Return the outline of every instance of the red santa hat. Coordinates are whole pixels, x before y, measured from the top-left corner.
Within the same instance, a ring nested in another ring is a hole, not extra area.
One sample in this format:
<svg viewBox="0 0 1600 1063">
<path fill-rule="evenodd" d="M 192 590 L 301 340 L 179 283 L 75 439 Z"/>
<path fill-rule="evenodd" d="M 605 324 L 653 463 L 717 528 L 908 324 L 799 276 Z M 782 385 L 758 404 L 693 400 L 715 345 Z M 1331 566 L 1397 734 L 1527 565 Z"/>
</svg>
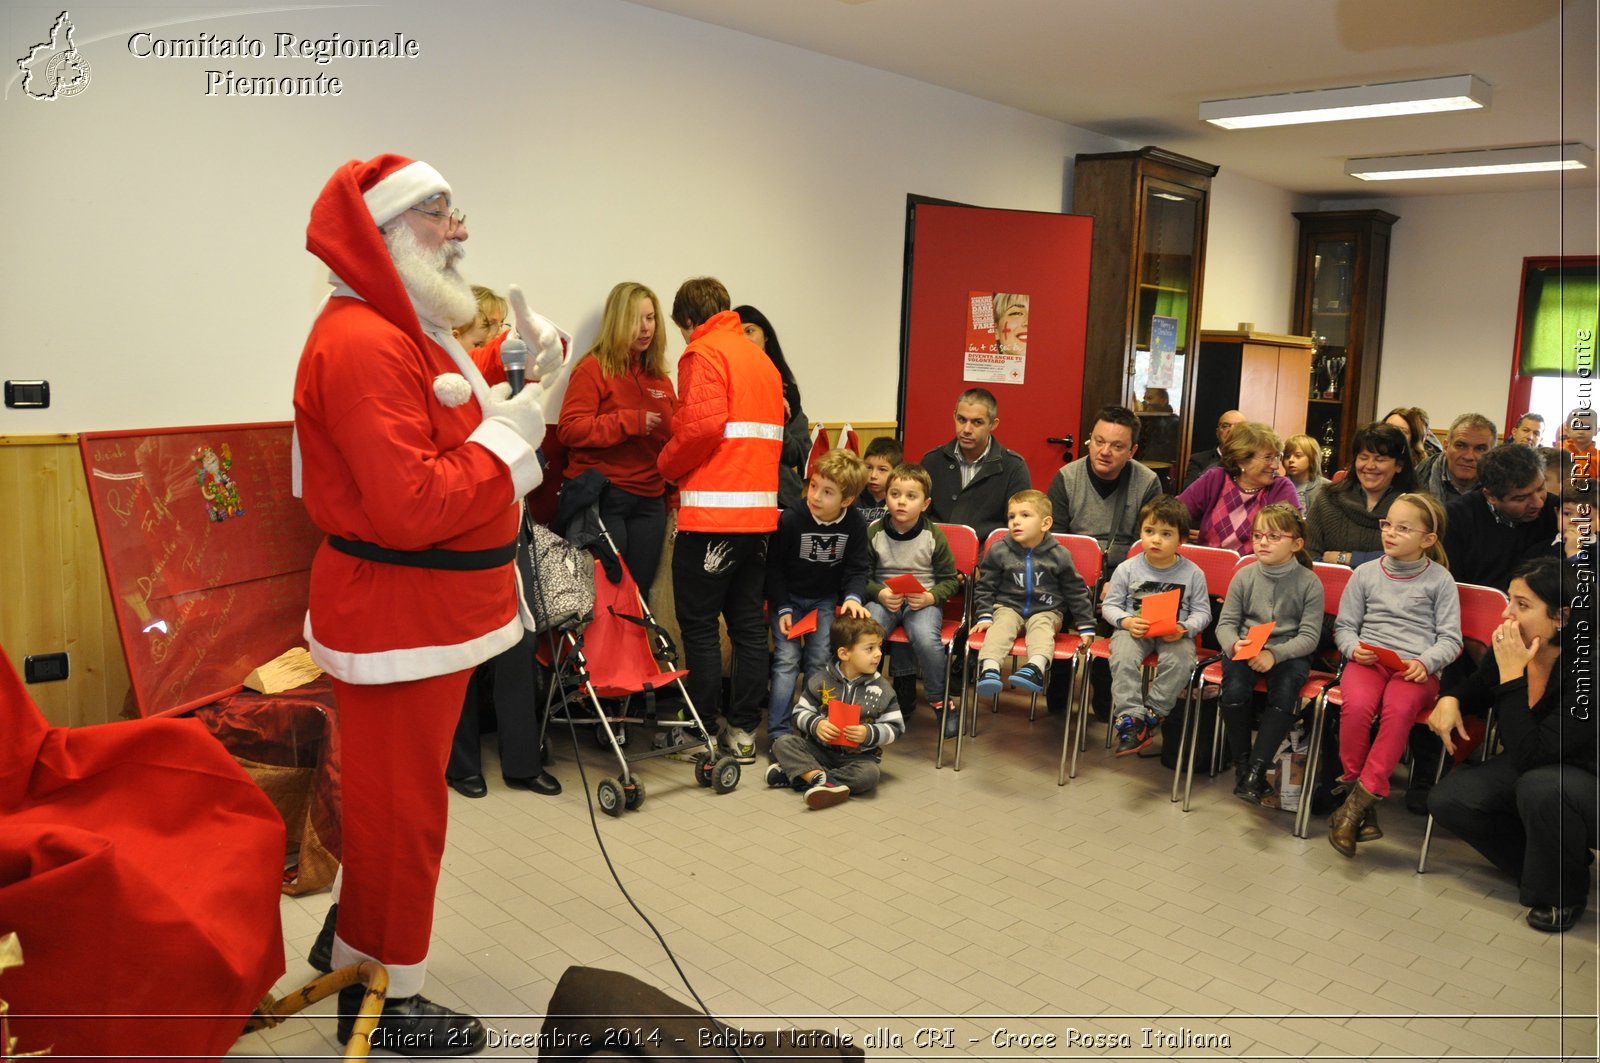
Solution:
<svg viewBox="0 0 1600 1063">
<path fill-rule="evenodd" d="M 448 195 L 452 190 L 440 173 L 429 164 L 398 155 L 386 154 L 356 165 L 354 176 L 374 223 L 381 227 L 411 207 L 442 193 Z"/>
<path fill-rule="evenodd" d="M 379 227 L 419 203 L 451 188 L 433 167 L 396 154 L 384 154 L 365 161 L 351 160 L 335 170 L 314 203 L 307 229 L 307 247 L 339 277 L 385 317 L 413 337 L 420 348 L 427 343 L 413 307 L 385 246 Z"/>
</svg>

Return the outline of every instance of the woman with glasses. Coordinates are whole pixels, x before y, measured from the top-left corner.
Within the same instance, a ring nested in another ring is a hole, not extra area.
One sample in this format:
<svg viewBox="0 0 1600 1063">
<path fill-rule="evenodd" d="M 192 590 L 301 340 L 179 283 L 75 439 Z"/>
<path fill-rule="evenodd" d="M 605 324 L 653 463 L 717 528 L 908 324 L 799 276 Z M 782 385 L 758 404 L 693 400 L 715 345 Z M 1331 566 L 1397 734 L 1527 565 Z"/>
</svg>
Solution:
<svg viewBox="0 0 1600 1063">
<path fill-rule="evenodd" d="M 1299 495 L 1293 483 L 1281 474 L 1282 446 L 1279 436 L 1263 423 L 1245 421 L 1233 427 L 1220 446 L 1221 464 L 1205 471 L 1178 496 L 1199 528 L 1195 540 L 1201 545 L 1233 550 L 1244 556 L 1252 552 L 1251 533 L 1256 515 L 1266 504 L 1285 503 L 1299 509 Z"/>
<path fill-rule="evenodd" d="M 1353 459 L 1343 479 L 1324 486 L 1314 494 L 1307 513 L 1308 548 L 1314 560 L 1355 567 L 1380 556 L 1383 546 L 1379 525 L 1395 498 L 1417 488 L 1411 448 L 1405 435 L 1396 427 L 1375 421 L 1358 430 L 1352 441 Z"/>
<path fill-rule="evenodd" d="M 472 321 L 452 329 L 452 333 L 465 349 L 470 350 L 483 346 L 505 330 L 505 320 L 509 309 L 506 300 L 489 288 L 474 284 L 471 289 L 477 304 L 477 313 Z"/>
</svg>

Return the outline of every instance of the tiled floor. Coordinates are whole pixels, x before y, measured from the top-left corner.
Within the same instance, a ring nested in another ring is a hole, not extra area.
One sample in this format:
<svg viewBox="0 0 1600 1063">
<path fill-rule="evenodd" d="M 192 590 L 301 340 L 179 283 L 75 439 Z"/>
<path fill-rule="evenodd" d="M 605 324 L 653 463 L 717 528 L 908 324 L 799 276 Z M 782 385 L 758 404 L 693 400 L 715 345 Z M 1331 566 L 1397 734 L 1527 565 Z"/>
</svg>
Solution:
<svg viewBox="0 0 1600 1063">
<path fill-rule="evenodd" d="M 1545 936 L 1526 927 L 1514 886 L 1453 837 L 1436 838 L 1428 875 L 1413 873 L 1423 822 L 1392 800 L 1382 808 L 1387 837 L 1346 861 L 1318 835 L 1294 839 L 1289 814 L 1251 808 L 1230 796 L 1231 780 L 1197 780 L 1192 813 L 1168 801 L 1171 776 L 1154 761 L 1110 758 L 1095 723 L 1078 778 L 1057 787 L 1060 719 L 1026 720 L 1025 702 L 1010 694 L 966 750 L 962 772 L 932 767 L 935 728 L 925 707 L 912 717 L 910 733 L 887 752 L 881 792 L 826 811 L 808 811 L 795 793 L 765 789 L 757 763 L 734 793 L 718 796 L 696 785 L 686 764 L 653 759 L 635 769 L 649 792 L 641 809 L 598 824 L 622 880 L 668 942 L 710 1010 L 753 1031 L 793 1025 L 845 1032 L 874 1059 L 1595 1059 L 1599 922 L 1592 907 L 1570 934 Z M 479 1012 L 497 1034 L 532 1035 L 561 973 L 574 963 L 627 971 L 688 1000 L 670 961 L 611 881 L 596 845 L 571 746 L 560 742 L 554 767 L 567 792 L 554 799 L 501 788 L 494 764 L 487 799 L 451 798 L 450 839 L 436 909 L 429 995 Z M 323 1058 L 336 1055 L 330 1000 L 313 1015 L 241 1040 L 233 1057 Z M 303 959 L 328 907 L 327 895 L 282 901 L 288 969 L 280 993 L 312 977 Z M 578 739 L 591 784 L 615 770 L 584 732 Z M 500 1046 L 488 1057 L 533 1058 L 533 1049 Z"/>
</svg>

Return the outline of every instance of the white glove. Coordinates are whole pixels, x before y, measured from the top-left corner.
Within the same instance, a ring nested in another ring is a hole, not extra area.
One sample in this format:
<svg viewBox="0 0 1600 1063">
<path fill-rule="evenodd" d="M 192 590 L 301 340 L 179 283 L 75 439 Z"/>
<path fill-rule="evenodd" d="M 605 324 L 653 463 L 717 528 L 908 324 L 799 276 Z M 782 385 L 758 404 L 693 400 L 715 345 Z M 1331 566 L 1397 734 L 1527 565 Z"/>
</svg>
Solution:
<svg viewBox="0 0 1600 1063">
<path fill-rule="evenodd" d="M 546 318 L 530 309 L 520 285 L 509 285 L 508 300 L 515 320 L 514 333 L 526 343 L 531 351 L 526 377 L 531 381 L 538 381 L 561 366 L 571 346 L 571 339 Z"/>
<path fill-rule="evenodd" d="M 510 384 L 504 382 L 494 385 L 490 391 L 488 404 L 484 411 L 486 421 L 498 422 L 508 427 L 532 447 L 538 447 L 545 433 L 546 422 L 542 404 L 542 395 L 539 389 L 525 388 L 515 396 L 510 395 Z"/>
</svg>

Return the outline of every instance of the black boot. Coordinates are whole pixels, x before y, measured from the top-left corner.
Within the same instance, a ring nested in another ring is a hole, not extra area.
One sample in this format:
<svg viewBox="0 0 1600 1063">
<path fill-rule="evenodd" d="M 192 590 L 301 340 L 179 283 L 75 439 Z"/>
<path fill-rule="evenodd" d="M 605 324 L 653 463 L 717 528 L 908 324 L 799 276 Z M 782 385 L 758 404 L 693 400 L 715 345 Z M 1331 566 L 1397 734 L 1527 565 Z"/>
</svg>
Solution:
<svg viewBox="0 0 1600 1063">
<path fill-rule="evenodd" d="M 1250 758 L 1253 716 L 1252 707 L 1249 702 L 1239 703 L 1224 703 L 1218 705 L 1224 727 L 1228 746 L 1236 771 L 1236 780 L 1242 780 Z"/>
<path fill-rule="evenodd" d="M 1258 758 L 1250 761 L 1243 769 L 1233 793 L 1249 804 L 1260 805 L 1265 797 L 1270 796 L 1275 792 L 1265 778 L 1268 762 Z"/>
<path fill-rule="evenodd" d="M 403 1055 L 431 1057 L 466 1055 L 478 1052 L 486 1046 L 486 1030 L 478 1019 L 432 1002 L 419 995 L 385 1001 L 377 1026 L 369 1037 L 370 1046 Z M 358 984 L 340 991 L 337 1036 L 341 1046 L 349 1040 L 366 988 Z"/>
<path fill-rule="evenodd" d="M 327 912 L 324 923 L 307 956 L 308 963 L 316 970 L 325 974 L 332 971 L 331 952 L 336 928 L 338 904 L 334 903 Z"/>
</svg>

